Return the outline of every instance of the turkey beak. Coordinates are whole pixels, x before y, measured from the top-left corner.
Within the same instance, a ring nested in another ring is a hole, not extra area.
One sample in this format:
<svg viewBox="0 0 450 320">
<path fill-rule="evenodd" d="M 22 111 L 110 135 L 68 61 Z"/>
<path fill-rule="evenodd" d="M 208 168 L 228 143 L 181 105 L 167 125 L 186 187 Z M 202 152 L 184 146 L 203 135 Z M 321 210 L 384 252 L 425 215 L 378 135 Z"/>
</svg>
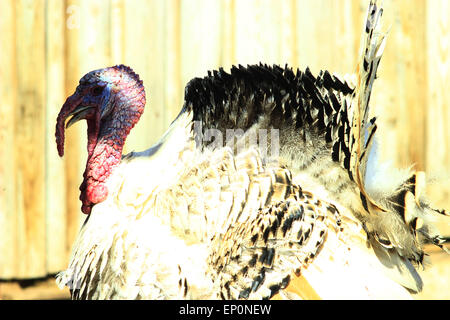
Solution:
<svg viewBox="0 0 450 320">
<path fill-rule="evenodd" d="M 72 96 L 68 97 L 66 101 L 62 107 L 58 115 L 57 119 L 55 137 L 59 155 L 63 156 L 64 153 L 65 127 L 64 125 L 68 115 L 78 108 L 83 98 L 84 97 L 76 92 Z"/>
<path fill-rule="evenodd" d="M 89 106 L 80 106 L 78 107 L 68 114 L 68 116 L 72 116 L 72 118 L 70 118 L 66 125 L 66 129 L 70 127 L 77 122 L 83 119 L 86 119 L 86 115 L 95 107 Z"/>
</svg>

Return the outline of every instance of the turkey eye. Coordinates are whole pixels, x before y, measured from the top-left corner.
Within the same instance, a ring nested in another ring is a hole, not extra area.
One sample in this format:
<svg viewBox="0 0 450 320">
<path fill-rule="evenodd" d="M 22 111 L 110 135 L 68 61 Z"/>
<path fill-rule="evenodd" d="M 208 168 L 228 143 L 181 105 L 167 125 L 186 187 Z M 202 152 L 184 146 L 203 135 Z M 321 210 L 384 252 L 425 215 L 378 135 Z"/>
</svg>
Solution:
<svg viewBox="0 0 450 320">
<path fill-rule="evenodd" d="M 91 91 L 91 94 L 95 96 L 96 96 L 100 95 L 103 91 L 104 87 L 100 86 L 98 86 L 94 87 Z"/>
</svg>

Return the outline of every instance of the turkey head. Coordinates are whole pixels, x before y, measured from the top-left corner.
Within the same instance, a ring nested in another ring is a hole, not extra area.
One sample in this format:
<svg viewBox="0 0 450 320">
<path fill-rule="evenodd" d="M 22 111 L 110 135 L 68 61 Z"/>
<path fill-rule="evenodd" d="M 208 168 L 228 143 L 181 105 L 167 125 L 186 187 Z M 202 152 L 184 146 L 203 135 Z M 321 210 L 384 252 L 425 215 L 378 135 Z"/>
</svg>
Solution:
<svg viewBox="0 0 450 320">
<path fill-rule="evenodd" d="M 104 181 L 111 175 L 112 171 L 121 161 L 122 151 L 126 138 L 130 131 L 138 121 L 144 109 L 146 99 L 143 84 L 138 75 L 129 67 L 121 65 L 91 71 L 82 77 L 76 90 L 65 102 L 57 118 L 56 131 L 56 142 L 59 155 L 64 156 L 64 129 L 83 119 L 87 120 L 88 142 L 87 146 L 88 154 L 86 168 L 83 175 L 84 179 L 80 187 L 80 199 L 82 203 L 82 213 L 89 214 L 94 204 L 102 202 L 107 198 L 108 191 Z M 71 116 L 65 127 L 66 119 Z"/>
</svg>

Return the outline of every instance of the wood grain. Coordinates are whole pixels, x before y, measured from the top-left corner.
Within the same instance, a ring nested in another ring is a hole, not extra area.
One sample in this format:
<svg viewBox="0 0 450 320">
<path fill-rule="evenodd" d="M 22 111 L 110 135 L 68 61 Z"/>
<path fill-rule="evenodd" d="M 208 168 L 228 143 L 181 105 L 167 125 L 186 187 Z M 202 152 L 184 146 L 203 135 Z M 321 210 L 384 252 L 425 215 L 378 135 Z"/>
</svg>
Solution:
<svg viewBox="0 0 450 320">
<path fill-rule="evenodd" d="M 78 199 L 79 195 L 79 186 L 82 180 L 82 175 L 84 168 L 84 164 L 80 154 L 86 153 L 86 145 L 87 141 L 85 135 L 87 129 L 86 124 L 81 122 L 66 131 L 65 144 L 65 153 L 64 158 L 65 166 L 66 210 L 66 249 L 70 254 L 71 245 L 79 231 L 81 223 L 80 202 Z M 65 4 L 65 20 L 64 36 L 65 52 L 65 97 L 67 97 L 74 92 L 82 72 L 80 68 L 79 48 L 81 40 L 80 30 L 82 17 L 80 1 L 76 0 L 68 0 Z M 61 107 L 65 100 L 65 98 L 59 102 Z"/>
<path fill-rule="evenodd" d="M 46 237 L 45 202 L 45 163 L 43 155 L 45 151 L 45 93 L 46 89 L 45 54 L 45 20 L 44 1 L 21 0 L 15 2 L 16 10 L 15 24 L 16 31 L 17 87 L 17 104 L 15 108 L 15 143 L 12 152 L 16 152 L 17 204 L 16 218 L 18 222 L 17 229 L 18 250 L 16 254 L 21 258 L 16 271 L 18 277 L 38 277 L 46 274 Z"/>
<path fill-rule="evenodd" d="M 46 236 L 46 272 L 54 273 L 60 271 L 67 263 L 68 255 L 66 239 L 67 229 L 66 198 L 66 180 L 64 159 L 60 158 L 55 151 L 56 146 L 55 139 L 55 127 L 54 120 L 57 116 L 61 107 L 61 103 L 65 100 L 65 60 L 64 41 L 60 41 L 64 39 L 65 19 L 65 11 L 64 2 L 60 1 L 50 1 L 46 7 L 46 28 L 47 32 L 46 39 L 46 74 L 47 84 L 46 88 L 45 123 L 46 127 L 45 138 L 45 164 L 46 170 L 45 183 L 46 225 L 47 229 Z"/>
<path fill-rule="evenodd" d="M 152 144 L 156 142 L 159 135 L 163 133 L 166 126 L 164 97 L 165 87 L 165 57 L 164 53 L 165 29 L 165 9 L 166 1 L 160 1 L 156 0 L 148 1 L 133 0 L 126 2 L 124 9 L 125 13 L 125 18 L 123 26 L 124 37 L 124 41 L 123 45 L 125 49 L 123 63 L 131 66 L 140 76 L 144 83 L 146 93 L 147 103 L 143 114 L 139 122 L 130 134 L 125 145 L 124 152 L 139 151 L 145 150 Z"/>
<path fill-rule="evenodd" d="M 14 0 L 0 1 L 0 12 L 2 12 L 0 22 L 0 41 L 2 44 L 2 50 L 0 50 L 0 61 L 9 61 L 0 67 L 0 79 L 8 79 L 8 81 L 0 81 L 0 94 L 2 105 L 0 108 L 0 142 L 3 146 L 0 150 L 0 233 L 1 237 L 0 246 L 0 278 L 7 279 L 14 277 L 19 264 L 17 231 L 17 210 L 16 205 L 17 185 L 16 178 L 17 174 L 16 159 L 16 154 L 14 147 L 16 143 L 15 132 L 15 120 L 17 101 L 17 76 L 15 67 L 16 63 L 16 51 L 15 42 L 16 38 L 14 22 L 15 16 L 15 11 Z"/>
</svg>

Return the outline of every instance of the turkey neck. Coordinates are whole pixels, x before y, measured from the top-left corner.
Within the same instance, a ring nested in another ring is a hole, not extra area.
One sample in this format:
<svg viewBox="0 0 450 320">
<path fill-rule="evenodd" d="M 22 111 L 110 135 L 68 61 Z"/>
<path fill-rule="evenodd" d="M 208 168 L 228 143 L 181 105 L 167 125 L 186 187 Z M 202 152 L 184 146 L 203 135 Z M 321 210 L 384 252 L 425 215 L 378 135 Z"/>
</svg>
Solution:
<svg viewBox="0 0 450 320">
<path fill-rule="evenodd" d="M 124 143 L 131 129 L 134 127 L 143 111 L 145 103 L 145 97 L 143 89 L 130 95 L 126 90 L 117 94 L 117 98 L 111 107 L 112 113 L 101 122 L 100 129 L 96 131 L 95 124 L 95 120 L 88 120 L 88 158 L 85 171 L 83 175 L 84 179 L 80 187 L 80 199 L 82 202 L 82 213 L 89 214 L 94 204 L 104 201 L 108 195 L 108 191 L 105 182 L 116 166 L 120 164 Z M 98 131 L 98 136 L 95 135 Z"/>
</svg>

